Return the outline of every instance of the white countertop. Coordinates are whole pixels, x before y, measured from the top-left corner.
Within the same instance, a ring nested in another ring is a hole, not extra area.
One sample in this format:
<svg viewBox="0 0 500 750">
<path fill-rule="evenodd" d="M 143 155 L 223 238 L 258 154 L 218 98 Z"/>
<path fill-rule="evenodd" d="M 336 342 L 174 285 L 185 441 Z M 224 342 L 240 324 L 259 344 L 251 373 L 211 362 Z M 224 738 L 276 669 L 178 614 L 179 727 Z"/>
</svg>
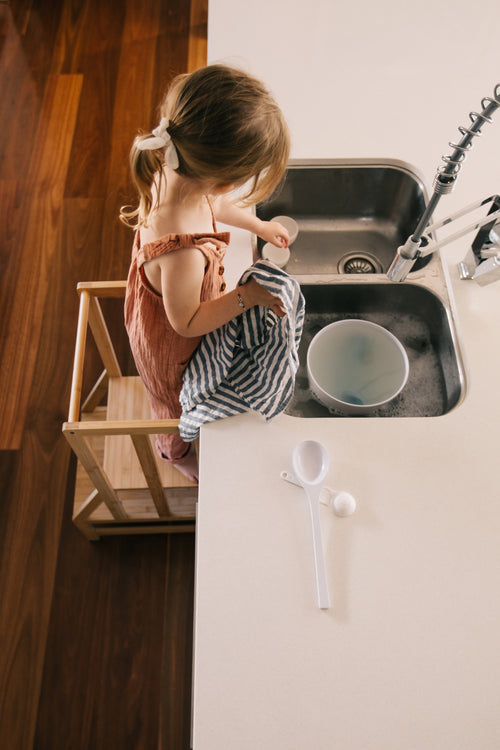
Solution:
<svg viewBox="0 0 500 750">
<path fill-rule="evenodd" d="M 298 419 L 283 415 L 267 425 L 253 413 L 221 421 L 203 428 L 197 542 L 194 698 L 194 750 L 256 750 L 309 750 L 315 748 L 350 750 L 497 750 L 500 746 L 500 478 L 498 472 L 500 401 L 495 387 L 500 371 L 500 282 L 486 287 L 457 280 L 456 263 L 464 257 L 469 237 L 444 250 L 455 298 L 460 337 L 467 368 L 467 393 L 462 403 L 446 416 L 423 419 Z M 392 0 L 362 9 L 352 4 L 339 14 L 329 3 L 315 0 L 304 6 L 258 0 L 247 6 L 225 0 L 210 0 L 209 60 L 237 61 L 267 81 L 286 112 L 294 138 L 294 157 L 394 157 L 413 163 L 431 182 L 441 154 L 458 133 L 457 127 L 500 78 L 493 61 L 500 9 L 496 2 L 483 3 L 476 21 L 464 2 L 420 3 L 418 15 Z M 316 607 L 310 526 L 304 491 L 281 480 L 280 471 L 291 468 L 292 449 L 303 439 L 320 440 L 327 448 L 331 463 L 326 485 L 351 492 L 357 500 L 356 514 L 342 519 L 322 505 L 321 520 L 332 607 L 324 612 Z M 486 127 L 466 162 L 453 195 L 442 198 L 438 217 L 499 189 L 500 122 Z M 246 264 L 246 244 L 237 236 L 235 258 Z M 447 25 L 447 36 L 435 29 Z"/>
</svg>

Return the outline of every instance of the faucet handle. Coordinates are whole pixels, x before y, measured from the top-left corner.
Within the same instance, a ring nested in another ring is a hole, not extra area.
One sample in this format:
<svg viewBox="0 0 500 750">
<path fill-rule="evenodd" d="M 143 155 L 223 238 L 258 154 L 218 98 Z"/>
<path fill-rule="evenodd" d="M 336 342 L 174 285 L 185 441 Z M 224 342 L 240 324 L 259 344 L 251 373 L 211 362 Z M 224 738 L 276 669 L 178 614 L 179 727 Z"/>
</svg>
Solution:
<svg viewBox="0 0 500 750">
<path fill-rule="evenodd" d="M 476 254 L 470 248 L 464 260 L 458 263 L 458 271 L 461 280 L 474 280 L 481 286 L 485 286 L 500 279 L 500 253 L 480 261 L 478 261 Z"/>
<path fill-rule="evenodd" d="M 491 256 L 492 254 L 496 255 L 499 249 L 499 239 L 494 229 L 499 220 L 498 213 L 500 206 L 500 196 L 496 195 L 491 197 L 492 204 L 488 212 L 486 221 L 480 229 L 475 238 L 472 244 L 472 249 L 479 261 Z"/>
<path fill-rule="evenodd" d="M 459 276 L 463 280 L 473 280 L 483 287 L 500 279 L 500 239 L 493 229 L 500 220 L 500 196 L 491 196 L 492 204 L 465 258 L 458 265 Z"/>
</svg>

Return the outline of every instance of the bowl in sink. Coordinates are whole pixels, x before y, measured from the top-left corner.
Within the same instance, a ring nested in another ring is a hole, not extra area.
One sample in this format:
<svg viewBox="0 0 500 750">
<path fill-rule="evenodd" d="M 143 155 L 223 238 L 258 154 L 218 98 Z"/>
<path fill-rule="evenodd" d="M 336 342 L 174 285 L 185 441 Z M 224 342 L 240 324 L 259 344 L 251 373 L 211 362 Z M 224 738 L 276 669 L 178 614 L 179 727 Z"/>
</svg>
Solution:
<svg viewBox="0 0 500 750">
<path fill-rule="evenodd" d="M 369 411 L 369 417 L 434 417 L 446 414 L 459 404 L 464 392 L 465 382 L 462 362 L 449 309 L 436 293 L 418 284 L 413 283 L 395 284 L 379 281 L 369 281 L 365 278 L 357 282 L 353 280 L 319 284 L 302 284 L 301 289 L 305 297 L 306 309 L 294 395 L 286 410 L 293 417 L 346 417 L 344 409 L 331 410 L 317 400 L 311 392 L 307 372 L 307 352 L 312 339 L 322 328 L 335 321 L 349 319 L 361 319 L 374 322 L 390 331 L 403 344 L 409 359 L 409 375 L 404 389 L 393 400 Z"/>
<path fill-rule="evenodd" d="M 408 379 L 409 371 L 408 356 L 402 344 L 390 331 L 376 323 L 361 319 L 343 319 L 328 324 L 314 335 L 307 352 L 307 372 L 311 393 L 327 408 L 349 415 L 358 416 L 370 414 L 374 410 L 393 400 L 403 389 Z"/>
</svg>

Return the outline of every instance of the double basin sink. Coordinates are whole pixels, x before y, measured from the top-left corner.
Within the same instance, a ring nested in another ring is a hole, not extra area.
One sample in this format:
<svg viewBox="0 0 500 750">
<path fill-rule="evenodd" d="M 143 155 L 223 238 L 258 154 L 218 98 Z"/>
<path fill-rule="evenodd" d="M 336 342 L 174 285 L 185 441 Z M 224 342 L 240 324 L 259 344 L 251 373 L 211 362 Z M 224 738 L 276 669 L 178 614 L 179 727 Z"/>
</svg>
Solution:
<svg viewBox="0 0 500 750">
<path fill-rule="evenodd" d="M 359 318 L 377 323 L 392 332 L 405 347 L 410 362 L 410 375 L 402 392 L 392 401 L 373 410 L 371 417 L 431 417 L 446 414 L 461 401 L 465 384 L 463 367 L 444 270 L 438 254 L 417 261 L 405 282 L 397 284 L 388 281 L 386 273 L 397 249 L 414 230 L 427 202 L 425 187 L 417 172 L 407 163 L 394 160 L 316 160 L 291 162 L 281 188 L 267 202 L 257 207 L 257 215 L 266 221 L 282 214 L 294 218 L 299 225 L 299 235 L 290 248 L 291 254 L 285 270 L 299 281 L 306 302 L 306 315 L 299 353 L 300 365 L 297 373 L 294 397 L 285 412 L 296 417 L 322 417 L 343 416 L 329 410 L 315 399 L 309 389 L 306 365 L 307 349 L 314 334 L 328 323 L 347 318 Z M 262 242 L 258 240 L 258 251 L 262 251 Z"/>
</svg>

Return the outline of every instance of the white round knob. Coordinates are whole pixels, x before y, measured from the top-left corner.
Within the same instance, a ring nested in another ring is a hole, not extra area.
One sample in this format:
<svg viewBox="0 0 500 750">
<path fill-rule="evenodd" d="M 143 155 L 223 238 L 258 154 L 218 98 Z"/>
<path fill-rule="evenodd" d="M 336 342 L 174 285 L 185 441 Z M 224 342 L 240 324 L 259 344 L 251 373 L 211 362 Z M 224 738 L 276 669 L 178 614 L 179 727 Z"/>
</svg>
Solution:
<svg viewBox="0 0 500 750">
<path fill-rule="evenodd" d="M 353 514 L 356 508 L 356 502 L 353 496 L 349 493 L 345 491 L 341 491 L 336 493 L 331 502 L 335 513 L 338 516 L 344 517 Z"/>
</svg>

